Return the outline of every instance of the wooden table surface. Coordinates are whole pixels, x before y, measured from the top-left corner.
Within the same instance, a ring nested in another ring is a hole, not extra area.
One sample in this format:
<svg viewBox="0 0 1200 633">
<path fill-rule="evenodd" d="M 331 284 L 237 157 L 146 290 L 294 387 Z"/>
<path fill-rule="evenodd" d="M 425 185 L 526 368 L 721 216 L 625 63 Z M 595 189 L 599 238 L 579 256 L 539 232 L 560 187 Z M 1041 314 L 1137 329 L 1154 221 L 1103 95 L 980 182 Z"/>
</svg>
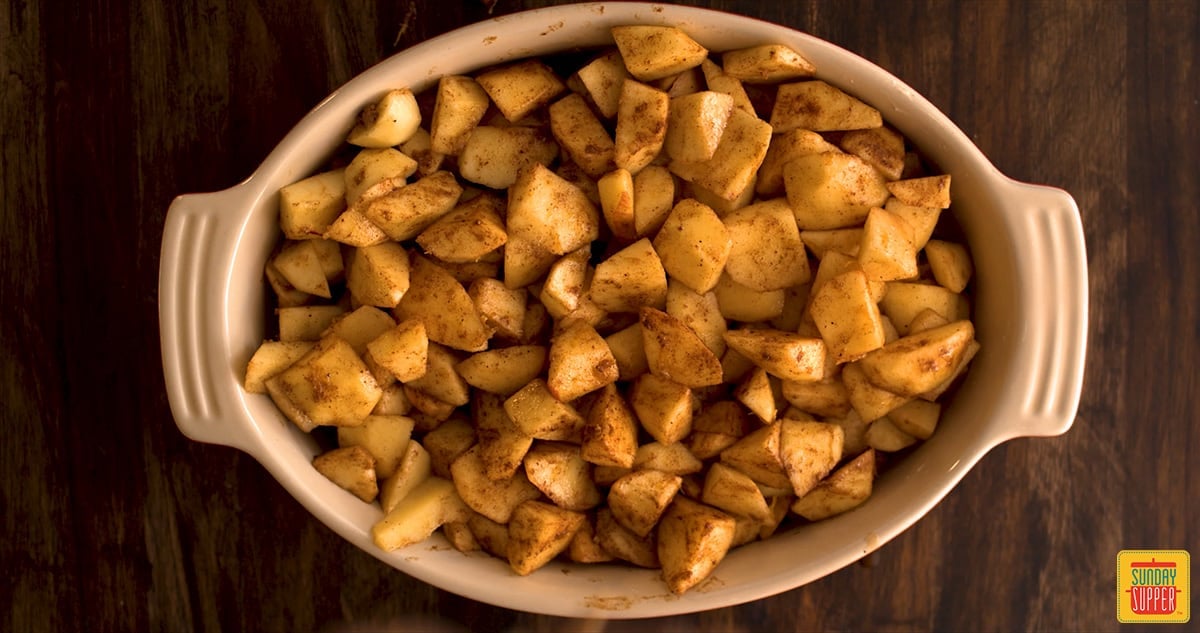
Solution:
<svg viewBox="0 0 1200 633">
<path fill-rule="evenodd" d="M 432 619 L 477 630 L 604 630 L 604 624 L 533 616 L 480 604 L 416 582 L 349 545 L 313 518 L 252 459 L 232 449 L 191 443 L 177 431 L 166 403 L 159 353 L 156 286 L 163 215 L 175 194 L 223 189 L 246 177 L 301 116 L 337 86 L 393 52 L 489 14 L 477 0 L 298 2 L 294 0 L 58 3 L 30 0 L 0 10 L 0 194 L 0 386 L 3 390 L 3 533 L 0 538 L 2 630 L 373 630 L 425 630 Z M 926 518 L 878 552 L 873 566 L 854 565 L 816 583 L 755 603 L 659 621 L 608 624 L 607 630 L 1115 630 L 1114 558 L 1122 548 L 1188 548 L 1200 554 L 1200 423 L 1197 372 L 1200 291 L 1200 3 L 1081 1 L 715 0 L 698 4 L 765 18 L 823 37 L 883 65 L 939 106 L 1011 177 L 1065 187 L 1081 207 L 1089 255 L 1091 332 L 1084 396 L 1075 428 L 1062 438 L 1015 441 L 994 451 Z M 499 0 L 495 15 L 555 3 Z"/>
</svg>

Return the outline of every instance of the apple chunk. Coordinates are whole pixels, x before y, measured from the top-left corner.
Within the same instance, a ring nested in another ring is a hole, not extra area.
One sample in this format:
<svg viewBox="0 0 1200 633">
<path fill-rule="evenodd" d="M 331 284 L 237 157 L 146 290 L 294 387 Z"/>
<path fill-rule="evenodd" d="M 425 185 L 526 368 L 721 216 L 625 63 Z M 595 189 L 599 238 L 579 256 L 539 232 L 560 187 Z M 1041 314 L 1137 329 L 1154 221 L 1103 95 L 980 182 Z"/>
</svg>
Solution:
<svg viewBox="0 0 1200 633">
<path fill-rule="evenodd" d="M 720 362 L 710 348 L 683 322 L 662 311 L 647 307 L 640 311 L 640 320 L 647 363 L 650 371 L 687 387 L 701 387 L 720 384 L 724 378 Z"/>
<path fill-rule="evenodd" d="M 836 424 L 796 420 L 786 418 L 780 422 L 780 439 L 779 448 L 782 462 L 796 496 L 802 497 L 815 487 L 821 479 L 827 475 L 842 458 L 844 443 L 844 430 Z"/>
<path fill-rule="evenodd" d="M 821 339 L 810 338 L 788 332 L 765 329 L 739 329 L 726 332 L 724 338 L 729 347 L 741 353 L 767 372 L 784 380 L 811 381 L 821 380 L 824 376 L 826 346 Z"/>
<path fill-rule="evenodd" d="M 600 217 L 596 207 L 579 188 L 538 163 L 523 169 L 509 190 L 507 213 L 507 227 L 511 245 L 511 240 L 523 240 L 552 255 L 563 255 L 588 244 L 599 236 Z"/>
<path fill-rule="evenodd" d="M 866 274 L 860 270 L 851 270 L 836 276 L 824 283 L 812 298 L 810 313 L 815 324 L 834 359 L 838 363 L 852 361 L 883 346 L 885 341 L 885 333 L 878 305 L 872 300 Z"/>
<path fill-rule="evenodd" d="M 817 521 L 844 513 L 860 505 L 871 495 L 875 476 L 875 450 L 866 451 L 828 476 L 808 493 L 794 502 L 791 507 L 792 511 L 811 521 Z"/>
<path fill-rule="evenodd" d="M 878 128 L 882 125 L 882 117 L 878 110 L 833 86 L 819 80 L 781 85 L 770 117 L 771 125 L 776 133 L 801 128 L 819 132 L 826 131 Z"/>
<path fill-rule="evenodd" d="M 368 417 L 361 427 L 339 427 L 338 432 L 338 443 L 340 447 L 363 446 L 374 458 L 377 478 L 385 479 L 393 475 L 405 454 L 409 443 L 415 422 L 410 418 L 402 416 L 391 416 L 373 415 Z"/>
<path fill-rule="evenodd" d="M 549 67 L 537 60 L 527 60 L 485 72 L 475 79 L 508 121 L 514 123 L 526 117 L 561 93 L 566 88 Z"/>
<path fill-rule="evenodd" d="M 653 245 L 667 274 L 699 293 L 707 293 L 716 285 L 729 257 L 733 241 L 733 234 L 711 208 L 693 199 L 684 199 L 674 206 L 654 240 Z"/>
<path fill-rule="evenodd" d="M 349 134 L 347 141 L 352 144 L 369 148 L 384 148 L 398 145 L 408 140 L 420 127 L 421 115 L 415 96 L 409 88 L 389 90 L 376 102 L 365 107 L 361 113 L 358 122 Z"/>
<path fill-rule="evenodd" d="M 672 160 L 694 161 L 710 159 L 716 150 L 724 132 L 733 108 L 733 100 L 729 95 L 712 91 L 701 91 L 671 100 L 665 148 L 668 155 Z"/>
<path fill-rule="evenodd" d="M 617 166 L 635 174 L 651 163 L 662 149 L 668 128 L 669 112 L 669 98 L 666 93 L 630 79 L 625 79 L 621 92 L 614 143 L 614 161 Z"/>
<path fill-rule="evenodd" d="M 722 55 L 723 73 L 747 82 L 773 82 L 812 76 L 816 72 L 816 68 L 798 52 L 788 46 L 776 44 L 767 44 L 727 52 Z"/>
<path fill-rule="evenodd" d="M 383 550 L 390 551 L 423 541 L 445 523 L 453 521 L 465 521 L 469 516 L 469 512 L 459 497 L 452 483 L 439 477 L 429 477 L 405 497 L 404 503 L 399 504 L 372 528 L 372 540 Z"/>
<path fill-rule="evenodd" d="M 652 81 L 674 75 L 699 65 L 706 59 L 708 51 L 679 28 L 668 26 L 630 25 L 612 27 L 611 32 L 628 72 L 641 81 Z"/>
<path fill-rule="evenodd" d="M 901 338 L 867 355 L 859 362 L 867 378 L 877 386 L 902 396 L 914 396 L 938 386 L 947 380 L 959 366 L 960 360 L 974 338 L 974 329 L 972 323 L 964 320 Z"/>
<path fill-rule="evenodd" d="M 486 113 L 489 103 L 488 95 L 475 80 L 467 76 L 446 75 L 439 80 L 435 105 L 430 126 L 430 146 L 433 151 L 443 154 L 456 155 L 461 151 L 472 131 Z"/>
<path fill-rule="evenodd" d="M 446 270 L 427 258 L 415 256 L 410 271 L 410 285 L 396 309 L 397 317 L 401 319 L 417 319 L 423 323 L 429 340 L 463 351 L 480 351 L 485 349 L 492 332 L 484 323 L 466 289 Z"/>
<path fill-rule="evenodd" d="M 590 325 L 577 321 L 553 338 L 549 352 L 549 368 L 547 382 L 550 392 L 558 399 L 565 402 L 573 400 L 585 394 L 617 381 L 619 372 L 616 361 L 607 343 Z"/>
<path fill-rule="evenodd" d="M 365 448 L 360 446 L 353 446 L 334 449 L 316 457 L 313 461 L 313 467 L 331 481 L 368 503 L 373 502 L 378 494 L 375 460 Z"/>
<path fill-rule="evenodd" d="M 732 544 L 736 525 L 735 519 L 721 511 L 683 497 L 676 497 L 662 518 L 658 536 L 658 554 L 662 567 L 662 576 L 673 593 L 682 594 L 709 576 L 725 556 Z"/>
<path fill-rule="evenodd" d="M 642 306 L 665 307 L 667 291 L 667 280 L 662 261 L 649 240 L 643 238 L 616 253 L 596 266 L 590 289 L 591 300 L 607 312 L 635 312 Z"/>
<path fill-rule="evenodd" d="M 531 500 L 523 503 L 515 509 L 508 527 L 507 556 L 511 567 L 518 574 L 524 576 L 543 566 L 567 548 L 575 534 L 587 519 L 586 515 L 561 508 L 542 502 Z"/>
<path fill-rule="evenodd" d="M 347 342 L 335 335 L 324 338 L 307 354 L 289 368 L 266 381 L 268 392 L 288 417 L 306 432 L 319 425 L 360 426 L 383 394 L 371 372 Z"/>
</svg>

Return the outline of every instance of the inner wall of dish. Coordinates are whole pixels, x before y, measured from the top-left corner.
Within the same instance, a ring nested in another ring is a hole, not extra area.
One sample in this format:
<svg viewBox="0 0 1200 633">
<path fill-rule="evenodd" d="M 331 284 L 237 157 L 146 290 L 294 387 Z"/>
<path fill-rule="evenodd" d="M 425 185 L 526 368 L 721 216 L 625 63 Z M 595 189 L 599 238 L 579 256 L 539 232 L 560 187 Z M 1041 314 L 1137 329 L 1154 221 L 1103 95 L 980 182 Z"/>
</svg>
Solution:
<svg viewBox="0 0 1200 633">
<path fill-rule="evenodd" d="M 984 345 L 970 378 L 947 411 L 940 432 L 882 480 L 872 504 L 878 512 L 857 513 L 827 522 L 820 530 L 836 531 L 858 518 L 879 514 L 873 529 L 886 536 L 889 527 L 902 529 L 918 517 L 901 517 L 915 499 L 938 497 L 948 488 L 944 474 L 955 469 L 961 456 L 973 463 L 987 443 L 992 422 L 988 415 L 1003 392 L 990 383 L 1009 372 L 1004 346 L 1016 340 L 1014 247 L 1004 239 L 1001 204 L 987 183 L 989 166 L 946 137 L 955 135 L 967 140 L 946 121 L 930 120 L 924 100 L 904 90 L 878 68 L 862 60 L 844 58 L 840 49 L 774 25 L 727 20 L 723 23 L 678 23 L 703 44 L 719 50 L 767 42 L 789 42 L 817 64 L 822 78 L 856 94 L 880 108 L 888 120 L 936 163 L 954 175 L 955 210 L 976 260 L 978 287 L 975 310 L 979 338 Z M 278 237 L 277 214 L 279 188 L 318 170 L 342 144 L 349 125 L 361 106 L 394 86 L 407 85 L 419 92 L 444 74 L 469 72 L 482 66 L 571 47 L 606 45 L 608 24 L 589 22 L 547 32 L 544 25 L 500 21 L 501 29 L 461 34 L 452 50 L 434 40 L 374 67 L 324 101 L 289 134 L 252 179 L 260 194 L 246 219 L 229 289 L 231 378 L 239 381 L 247 360 L 262 339 L 266 299 L 262 268 Z M 245 404 L 260 433 L 264 447 L 306 481 L 316 481 L 309 463 L 317 450 L 316 442 L 284 419 L 266 396 L 245 396 Z M 347 494 L 315 501 L 326 509 L 322 519 L 350 508 Z M 354 507 L 356 533 L 365 536 L 371 516 Z M 489 45 L 468 36 L 501 33 Z M 861 538 L 853 529 L 842 540 Z"/>
</svg>

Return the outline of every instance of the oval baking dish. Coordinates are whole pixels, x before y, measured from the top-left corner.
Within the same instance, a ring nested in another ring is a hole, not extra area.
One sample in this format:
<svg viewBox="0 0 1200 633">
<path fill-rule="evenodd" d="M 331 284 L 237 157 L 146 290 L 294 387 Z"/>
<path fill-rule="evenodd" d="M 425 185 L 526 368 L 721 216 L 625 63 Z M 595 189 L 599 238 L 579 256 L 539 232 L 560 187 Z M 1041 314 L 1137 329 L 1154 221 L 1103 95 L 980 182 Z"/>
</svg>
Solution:
<svg viewBox="0 0 1200 633">
<path fill-rule="evenodd" d="M 162 244 L 159 293 L 163 364 L 171 408 L 181 432 L 194 440 L 231 446 L 252 455 L 313 515 L 349 541 L 400 571 L 454 593 L 503 607 L 560 616 L 626 618 L 679 614 L 758 600 L 814 581 L 860 559 L 918 521 L 991 449 L 1010 438 L 1059 435 L 1071 427 L 1079 403 L 1085 357 L 1088 296 L 1086 255 L 1079 212 L 1072 198 L 1061 190 L 1016 182 L 1002 175 L 949 119 L 904 83 L 870 62 L 820 39 L 772 23 L 710 10 L 643 3 L 563 5 L 501 17 L 463 28 L 403 51 L 361 74 L 325 99 L 293 128 L 248 180 L 221 192 L 180 196 L 169 208 Z M 821 78 L 874 105 L 895 128 L 954 179 L 954 212 L 971 248 L 976 270 L 974 318 L 982 350 L 944 415 L 937 434 L 878 480 L 873 497 L 855 511 L 736 549 L 720 564 L 711 582 L 683 596 L 671 595 L 655 571 L 615 565 L 581 566 L 556 562 L 531 576 L 517 577 L 502 560 L 452 550 L 441 537 L 389 554 L 372 544 L 369 530 L 382 511 L 347 494 L 310 466 L 318 445 L 283 417 L 268 396 L 246 394 L 240 385 L 247 361 L 263 338 L 264 291 L 263 266 L 278 238 L 278 189 L 316 171 L 343 141 L 360 108 L 390 88 L 407 85 L 419 92 L 445 74 L 462 73 L 507 60 L 611 43 L 609 26 L 634 23 L 676 25 L 714 52 L 765 43 L 789 44 L 814 63 Z"/>
</svg>

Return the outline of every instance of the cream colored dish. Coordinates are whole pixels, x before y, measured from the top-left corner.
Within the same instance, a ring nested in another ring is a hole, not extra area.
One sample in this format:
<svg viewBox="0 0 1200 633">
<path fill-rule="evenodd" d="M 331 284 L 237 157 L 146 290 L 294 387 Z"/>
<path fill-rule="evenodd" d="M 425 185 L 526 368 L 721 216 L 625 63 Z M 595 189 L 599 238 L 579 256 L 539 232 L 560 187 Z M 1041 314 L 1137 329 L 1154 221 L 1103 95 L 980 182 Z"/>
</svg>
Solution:
<svg viewBox="0 0 1200 633">
<path fill-rule="evenodd" d="M 1063 190 L 1015 182 L 1000 173 L 947 117 L 905 84 L 866 60 L 817 38 L 774 24 L 711 10 L 645 3 L 598 3 L 560 6 L 501 17 L 453 31 L 392 56 L 338 89 L 303 118 L 247 180 L 225 191 L 181 196 L 172 203 L 166 219 L 160 265 L 160 323 L 165 377 L 172 412 L 181 431 L 193 440 L 235 447 L 253 456 L 322 522 L 354 544 L 402 572 L 449 591 L 502 607 L 560 616 L 618 618 L 663 616 L 711 609 L 760 599 L 809 583 L 853 563 L 907 529 L 935 506 L 990 449 L 1011 438 L 1060 435 L 1070 428 L 1078 408 L 1085 359 L 1088 298 L 1086 254 L 1079 212 L 1073 199 Z M 681 597 L 670 594 L 656 571 L 617 565 L 584 566 L 555 563 L 527 577 L 515 576 L 505 562 L 479 552 L 463 555 L 440 537 L 390 554 L 375 548 L 368 532 L 382 512 L 334 485 L 310 466 L 317 444 L 283 417 L 268 396 L 245 394 L 240 383 L 247 361 L 263 338 L 264 264 L 277 239 L 278 189 L 315 171 L 343 141 L 359 109 L 390 88 L 407 85 L 419 92 L 444 74 L 461 73 L 506 60 L 610 43 L 608 27 L 632 23 L 676 25 L 714 52 L 764 43 L 790 44 L 816 65 L 819 77 L 867 101 L 954 180 L 954 214 L 966 233 L 976 268 L 975 324 L 982 349 L 933 438 L 878 479 L 872 499 L 852 512 L 736 549 L 723 561 L 709 581 Z"/>
</svg>

